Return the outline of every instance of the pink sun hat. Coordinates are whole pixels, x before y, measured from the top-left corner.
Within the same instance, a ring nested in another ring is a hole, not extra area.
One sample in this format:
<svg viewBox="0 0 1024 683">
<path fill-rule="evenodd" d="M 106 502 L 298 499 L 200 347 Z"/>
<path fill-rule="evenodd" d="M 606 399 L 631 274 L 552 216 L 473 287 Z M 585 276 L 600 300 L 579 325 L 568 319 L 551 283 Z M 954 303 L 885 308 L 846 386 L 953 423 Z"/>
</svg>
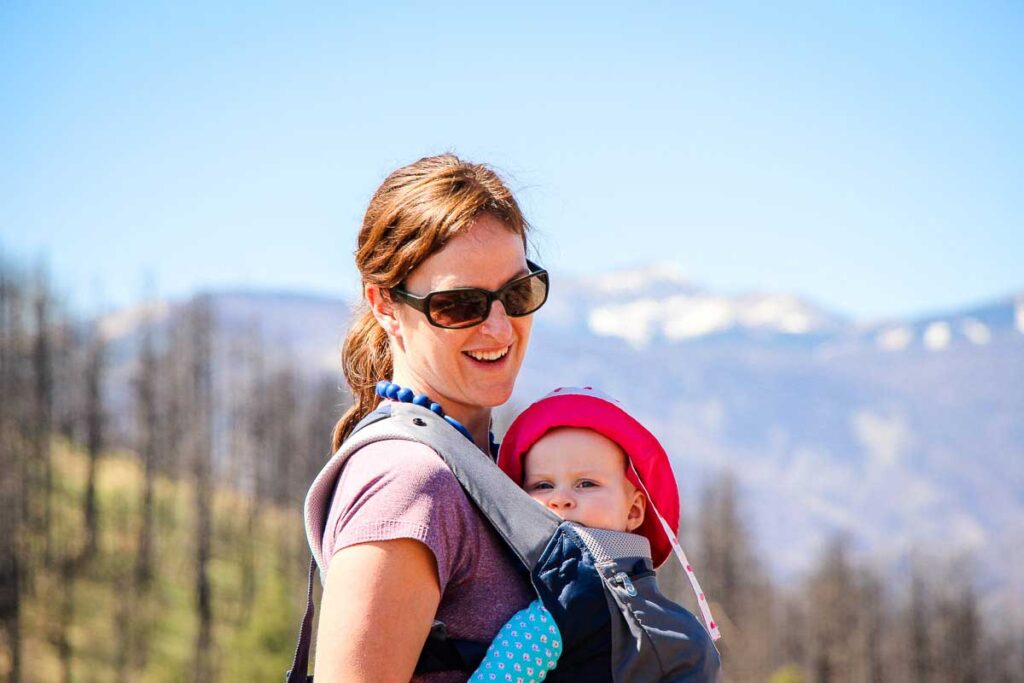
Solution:
<svg viewBox="0 0 1024 683">
<path fill-rule="evenodd" d="M 546 432 L 558 427 L 575 427 L 591 429 L 615 442 L 626 454 L 632 466 L 626 469 L 627 479 L 648 496 L 648 513 L 636 532 L 646 537 L 651 544 L 653 565 L 659 568 L 672 552 L 674 537 L 670 540 L 659 516 L 675 536 L 679 529 L 680 505 L 677 485 L 668 456 L 656 437 L 631 415 L 618 401 L 590 387 L 560 387 L 533 403 L 512 422 L 500 446 L 497 464 L 517 484 L 522 485 L 524 478 L 524 461 L 527 452 Z"/>
</svg>

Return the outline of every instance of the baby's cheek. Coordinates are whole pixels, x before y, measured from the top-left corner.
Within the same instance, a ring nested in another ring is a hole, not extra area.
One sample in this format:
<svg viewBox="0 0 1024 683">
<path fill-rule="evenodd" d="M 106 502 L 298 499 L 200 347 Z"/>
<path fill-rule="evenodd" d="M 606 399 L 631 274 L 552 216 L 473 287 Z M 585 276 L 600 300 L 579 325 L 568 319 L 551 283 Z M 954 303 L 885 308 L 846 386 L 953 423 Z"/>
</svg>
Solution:
<svg viewBox="0 0 1024 683">
<path fill-rule="evenodd" d="M 546 504 L 546 495 L 541 491 L 531 491 L 527 493 L 536 501 L 542 504 Z"/>
</svg>

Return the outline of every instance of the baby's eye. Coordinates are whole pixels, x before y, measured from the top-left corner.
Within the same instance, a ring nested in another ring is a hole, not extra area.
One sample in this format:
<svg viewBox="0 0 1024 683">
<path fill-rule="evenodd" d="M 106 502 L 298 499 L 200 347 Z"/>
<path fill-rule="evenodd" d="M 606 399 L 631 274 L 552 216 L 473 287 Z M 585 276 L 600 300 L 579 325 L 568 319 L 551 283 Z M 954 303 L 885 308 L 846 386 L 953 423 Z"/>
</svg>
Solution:
<svg viewBox="0 0 1024 683">
<path fill-rule="evenodd" d="M 531 491 L 541 490 L 548 490 L 553 488 L 550 482 L 537 482 L 528 487 Z"/>
<path fill-rule="evenodd" d="M 596 482 L 588 480 L 581 480 L 577 485 L 578 487 L 583 488 L 590 488 L 599 486 L 600 485 Z"/>
</svg>

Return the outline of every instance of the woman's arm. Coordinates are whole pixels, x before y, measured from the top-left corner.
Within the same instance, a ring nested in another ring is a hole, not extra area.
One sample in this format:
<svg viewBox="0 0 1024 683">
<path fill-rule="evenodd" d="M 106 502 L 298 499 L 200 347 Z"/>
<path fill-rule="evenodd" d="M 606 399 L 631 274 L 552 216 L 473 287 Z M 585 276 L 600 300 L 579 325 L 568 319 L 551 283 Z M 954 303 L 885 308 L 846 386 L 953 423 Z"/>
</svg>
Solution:
<svg viewBox="0 0 1024 683">
<path fill-rule="evenodd" d="M 425 544 L 411 539 L 396 539 L 350 546 L 336 552 L 330 563 L 321 604 L 314 671 L 317 683 L 406 683 L 410 680 L 436 614 L 441 594 L 434 556 Z"/>
</svg>

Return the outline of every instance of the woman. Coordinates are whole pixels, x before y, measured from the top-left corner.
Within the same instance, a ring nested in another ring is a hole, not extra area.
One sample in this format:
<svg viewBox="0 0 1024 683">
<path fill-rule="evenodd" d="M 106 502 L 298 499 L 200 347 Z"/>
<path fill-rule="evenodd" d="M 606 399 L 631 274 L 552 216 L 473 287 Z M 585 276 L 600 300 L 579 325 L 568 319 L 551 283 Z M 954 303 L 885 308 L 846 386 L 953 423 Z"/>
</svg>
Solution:
<svg viewBox="0 0 1024 683">
<path fill-rule="evenodd" d="M 525 253 L 527 225 L 511 192 L 489 168 L 444 155 L 422 159 L 391 174 L 372 197 L 359 234 L 356 255 L 367 308 L 351 327 L 343 349 L 343 367 L 355 401 L 334 430 L 335 451 L 379 400 L 373 388 L 382 379 L 427 396 L 484 451 L 488 452 L 491 409 L 509 399 L 529 341 L 532 312 L 545 302 L 547 277 L 532 270 Z M 437 454 L 424 445 L 398 440 L 373 443 L 358 450 L 344 466 L 331 502 L 323 539 L 323 556 L 328 559 L 314 665 L 317 681 L 431 682 L 466 681 L 467 673 L 446 672 L 413 677 L 419 654 L 435 618 L 445 622 L 452 638 L 489 642 L 503 623 L 533 598 L 527 582 L 515 569 L 499 539 L 469 501 L 456 479 Z"/>
</svg>

